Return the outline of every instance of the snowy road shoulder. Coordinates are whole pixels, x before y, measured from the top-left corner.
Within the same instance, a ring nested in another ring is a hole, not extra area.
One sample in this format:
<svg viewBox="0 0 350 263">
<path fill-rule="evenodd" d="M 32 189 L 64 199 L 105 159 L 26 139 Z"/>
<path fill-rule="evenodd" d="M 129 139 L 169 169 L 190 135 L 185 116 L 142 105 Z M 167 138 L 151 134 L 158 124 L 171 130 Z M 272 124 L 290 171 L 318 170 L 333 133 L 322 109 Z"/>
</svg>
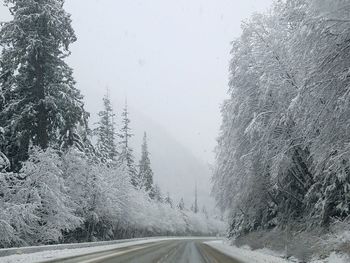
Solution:
<svg viewBox="0 0 350 263">
<path fill-rule="evenodd" d="M 277 256 L 267 254 L 257 251 L 253 251 L 249 249 L 235 247 L 230 245 L 226 242 L 222 240 L 219 240 L 215 241 L 209 241 L 204 243 L 231 257 L 240 261 L 243 263 L 289 263 L 294 261 L 289 261 L 284 259 Z"/>
<path fill-rule="evenodd" d="M 209 241 L 204 243 L 208 245 L 227 255 L 244 263 L 295 263 L 300 262 L 296 259 L 292 259 L 288 260 L 281 257 L 283 256 L 278 254 L 270 250 L 266 249 L 252 250 L 248 248 L 240 248 L 233 246 L 229 245 L 226 240 L 216 240 L 214 241 Z M 350 262 L 350 256 L 333 252 L 329 257 L 322 260 L 317 260 L 315 259 L 310 261 L 310 263 L 346 263 Z"/>
</svg>

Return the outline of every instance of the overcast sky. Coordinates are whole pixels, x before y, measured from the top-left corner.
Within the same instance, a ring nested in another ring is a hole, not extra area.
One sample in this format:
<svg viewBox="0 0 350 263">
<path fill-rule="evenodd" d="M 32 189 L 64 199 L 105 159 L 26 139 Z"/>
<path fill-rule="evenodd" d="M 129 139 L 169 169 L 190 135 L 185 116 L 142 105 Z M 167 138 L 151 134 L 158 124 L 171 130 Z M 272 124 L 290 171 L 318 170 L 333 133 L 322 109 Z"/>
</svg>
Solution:
<svg viewBox="0 0 350 263">
<path fill-rule="evenodd" d="M 74 69 L 74 74 L 80 88 L 85 96 L 87 108 L 93 115 L 101 108 L 101 98 L 108 85 L 115 104 L 121 104 L 126 96 L 131 107 L 158 123 L 203 161 L 212 163 L 214 146 L 221 120 L 219 106 L 226 96 L 228 77 L 228 67 L 230 42 L 240 34 L 240 21 L 247 18 L 254 12 L 264 10 L 271 4 L 272 0 L 111 0 L 66 0 L 65 9 L 72 14 L 73 26 L 79 39 L 71 48 L 72 54 L 68 61 Z M 1 21 L 7 19 L 7 11 L 5 7 L 0 8 Z"/>
</svg>

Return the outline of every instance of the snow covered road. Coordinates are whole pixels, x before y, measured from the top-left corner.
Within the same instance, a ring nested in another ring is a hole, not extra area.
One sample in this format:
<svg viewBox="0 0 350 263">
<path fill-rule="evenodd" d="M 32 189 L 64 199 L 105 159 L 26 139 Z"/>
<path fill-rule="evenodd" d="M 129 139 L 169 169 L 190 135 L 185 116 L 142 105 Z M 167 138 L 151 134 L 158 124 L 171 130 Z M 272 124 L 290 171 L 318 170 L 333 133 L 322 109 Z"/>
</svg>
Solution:
<svg viewBox="0 0 350 263">
<path fill-rule="evenodd" d="M 60 251 L 46 251 L 42 252 L 18 255 L 14 255 L 0 258 L 0 262 L 11 263 L 30 263 L 37 262 L 54 263 L 59 262 L 74 263 L 78 262 L 87 263 L 95 263 L 99 262 L 114 263 L 123 262 L 127 263 L 180 262 L 213 263 L 217 262 L 224 263 L 240 263 L 240 262 L 222 253 L 205 243 L 211 239 L 185 238 L 182 239 L 165 239 L 142 241 L 137 241 L 114 245 L 110 245 L 106 246 L 76 249 L 67 249 Z"/>
<path fill-rule="evenodd" d="M 99 262 L 110 263 L 131 263 L 178 262 L 188 263 L 192 262 L 201 263 L 213 263 L 217 262 L 224 263 L 240 263 L 232 258 L 223 254 L 209 246 L 198 240 L 172 240 L 170 241 L 165 241 L 148 244 L 139 245 L 117 249 L 106 252 L 95 253 L 93 254 L 70 258 L 65 260 L 47 261 L 51 263 L 57 262 L 76 263 L 95 263 Z"/>
<path fill-rule="evenodd" d="M 8 253 L 15 251 L 18 253 L 6 256 L 0 256 L 0 263 L 57 263 L 61 262 L 70 263 L 116 263 L 120 262 L 131 263 L 191 263 L 189 262 L 199 263 L 295 263 L 300 261 L 292 258 L 288 260 L 282 258 L 282 255 L 267 249 L 257 250 L 253 251 L 246 247 L 242 248 L 231 246 L 227 240 L 212 238 L 180 237 L 168 237 L 166 238 L 151 238 L 102 242 L 95 242 L 87 244 L 70 244 L 47 246 L 45 251 L 44 246 L 38 247 L 17 248 L 11 249 Z M 309 263 L 345 263 L 350 262 L 347 256 L 342 254 L 332 253 L 329 258 L 321 260 L 314 259 Z M 77 245 L 85 246 L 80 248 L 76 248 Z M 6 250 L 0 248 L 0 252 Z M 119 242 L 113 244 L 110 242 Z"/>
</svg>

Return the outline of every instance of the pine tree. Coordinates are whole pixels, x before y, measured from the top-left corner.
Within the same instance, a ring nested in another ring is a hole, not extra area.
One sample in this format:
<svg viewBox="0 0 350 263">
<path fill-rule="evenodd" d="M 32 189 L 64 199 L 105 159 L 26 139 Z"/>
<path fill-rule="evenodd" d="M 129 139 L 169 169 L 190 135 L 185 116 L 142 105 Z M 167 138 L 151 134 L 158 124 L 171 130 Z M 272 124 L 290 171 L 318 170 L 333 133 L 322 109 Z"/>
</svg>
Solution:
<svg viewBox="0 0 350 263">
<path fill-rule="evenodd" d="M 185 199 L 181 198 L 179 203 L 177 207 L 178 207 L 178 209 L 182 211 L 183 210 L 185 209 L 185 205 L 184 200 Z"/>
<path fill-rule="evenodd" d="M 199 212 L 198 203 L 197 184 L 196 182 L 195 187 L 195 199 L 193 207 L 193 211 L 194 213 L 198 213 Z"/>
<path fill-rule="evenodd" d="M 207 219 L 208 217 L 208 213 L 205 205 L 203 205 L 202 209 L 201 213 L 202 211 L 202 215 L 203 213 Z"/>
<path fill-rule="evenodd" d="M 122 113 L 122 126 L 120 131 L 118 134 L 119 140 L 120 138 L 119 145 L 120 149 L 119 150 L 120 154 L 119 152 L 118 162 L 119 166 L 126 170 L 129 176 L 132 183 L 135 187 L 138 187 L 140 183 L 137 176 L 137 173 L 134 162 L 135 164 L 133 153 L 133 149 L 130 147 L 129 140 L 133 135 L 129 126 L 130 122 L 128 108 L 126 103 L 124 109 Z"/>
<path fill-rule="evenodd" d="M 156 183 L 152 189 L 151 194 L 151 198 L 157 201 L 158 202 L 162 203 L 164 200 L 160 187 L 159 187 Z"/>
<path fill-rule="evenodd" d="M 147 192 L 151 192 L 153 185 L 153 172 L 151 168 L 151 165 L 149 156 L 147 140 L 147 136 L 146 131 L 144 134 L 142 147 L 141 158 L 139 164 L 139 171 L 138 176 L 141 183 L 140 187 L 145 189 Z"/>
<path fill-rule="evenodd" d="M 97 135 L 97 148 L 102 155 L 107 159 L 112 161 L 116 160 L 118 154 L 115 139 L 115 133 L 116 135 L 115 126 L 115 114 L 114 114 L 111 102 L 108 91 L 107 92 L 103 99 L 104 109 L 98 113 L 100 119 L 98 123 L 98 127 L 94 130 Z"/>
<path fill-rule="evenodd" d="M 82 122 L 87 115 L 83 108 L 82 95 L 74 86 L 75 82 L 72 75 L 72 70 L 63 60 L 70 54 L 69 45 L 77 40 L 72 28 L 70 15 L 63 10 L 64 0 L 6 0 L 5 3 L 9 8 L 14 20 L 2 24 L 0 31 L 0 44 L 2 48 L 0 68 L 0 85 L 2 89 L 2 97 L 0 119 L 4 129 L 7 143 L 2 147 L 14 166 L 18 170 L 20 162 L 28 158 L 28 149 L 31 142 L 35 146 L 39 146 L 44 149 L 51 145 L 58 143 L 61 137 L 73 143 L 73 136 L 77 123 Z"/>
<path fill-rule="evenodd" d="M 170 194 L 171 193 L 167 192 L 167 195 L 164 201 L 166 203 L 172 208 L 173 208 L 173 202 L 170 196 Z"/>
</svg>

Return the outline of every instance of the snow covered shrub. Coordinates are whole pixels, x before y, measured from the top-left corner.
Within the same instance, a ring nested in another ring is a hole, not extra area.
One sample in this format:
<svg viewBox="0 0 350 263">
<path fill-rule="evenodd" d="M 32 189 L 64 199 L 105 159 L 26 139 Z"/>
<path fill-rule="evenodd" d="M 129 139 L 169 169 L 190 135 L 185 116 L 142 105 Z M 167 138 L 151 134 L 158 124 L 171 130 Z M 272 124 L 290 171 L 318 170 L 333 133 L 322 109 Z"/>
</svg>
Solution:
<svg viewBox="0 0 350 263">
<path fill-rule="evenodd" d="M 30 157 L 19 173 L 0 173 L 0 246 L 5 247 L 17 245 L 27 245 L 63 242 L 106 240 L 148 235 L 164 235 L 211 234 L 222 233 L 224 228 L 221 221 L 208 218 L 204 214 L 173 208 L 168 204 L 151 199 L 147 190 L 134 187 L 127 172 L 119 168 L 92 161 L 83 153 L 73 147 L 64 153 L 60 153 L 50 148 L 44 151 L 37 148 L 32 148 Z"/>
<path fill-rule="evenodd" d="M 82 219 L 74 214 L 75 203 L 70 197 L 64 180 L 62 168 L 62 161 L 56 151 L 50 148 L 44 151 L 37 148 L 33 148 L 29 160 L 23 163 L 23 167 L 19 174 L 23 181 L 19 189 L 17 194 L 26 199 L 27 203 L 32 204 L 36 204 L 35 215 L 38 219 L 34 229 L 33 243 L 51 243 L 61 241 L 63 236 L 63 231 L 70 231 L 81 225 Z"/>
<path fill-rule="evenodd" d="M 100 174 L 94 165 L 90 165 L 84 153 L 79 151 L 74 148 L 72 148 L 62 155 L 62 169 L 63 175 L 67 188 L 67 192 L 74 205 L 75 215 L 83 219 L 84 224 L 79 227 L 82 233 L 74 233 L 74 239 L 91 239 L 93 230 L 92 228 L 96 225 L 99 220 L 99 216 L 96 212 L 96 197 L 100 194 L 96 180 L 96 178 Z"/>
<path fill-rule="evenodd" d="M 349 217 L 344 220 L 334 219 L 330 224 L 329 231 L 324 235 L 320 236 L 317 242 L 320 248 L 317 254 L 320 257 L 331 254 L 331 252 L 335 251 L 350 255 L 350 219 Z"/>
<path fill-rule="evenodd" d="M 74 238 L 86 240 L 92 240 L 104 238 L 111 238 L 112 234 L 111 226 L 123 217 L 121 211 L 125 206 L 125 200 L 127 195 L 128 187 L 124 184 L 128 185 L 127 180 L 123 175 L 119 173 L 117 169 L 108 167 L 98 162 L 93 162 L 86 157 L 84 153 L 73 148 L 62 155 L 63 173 L 68 190 L 68 194 L 75 205 L 75 213 L 84 220 L 84 225 L 80 226 L 78 233 L 74 233 Z"/>
<path fill-rule="evenodd" d="M 35 228 L 38 218 L 35 214 L 35 210 L 39 207 L 37 203 L 29 203 L 26 197 L 22 194 L 21 190 L 23 183 L 22 179 L 17 176 L 19 175 L 12 173 L 6 173 L 4 172 L 0 174 L 0 247 L 10 247 L 16 245 L 20 245 L 31 244 L 31 239 L 35 234 Z"/>
</svg>

